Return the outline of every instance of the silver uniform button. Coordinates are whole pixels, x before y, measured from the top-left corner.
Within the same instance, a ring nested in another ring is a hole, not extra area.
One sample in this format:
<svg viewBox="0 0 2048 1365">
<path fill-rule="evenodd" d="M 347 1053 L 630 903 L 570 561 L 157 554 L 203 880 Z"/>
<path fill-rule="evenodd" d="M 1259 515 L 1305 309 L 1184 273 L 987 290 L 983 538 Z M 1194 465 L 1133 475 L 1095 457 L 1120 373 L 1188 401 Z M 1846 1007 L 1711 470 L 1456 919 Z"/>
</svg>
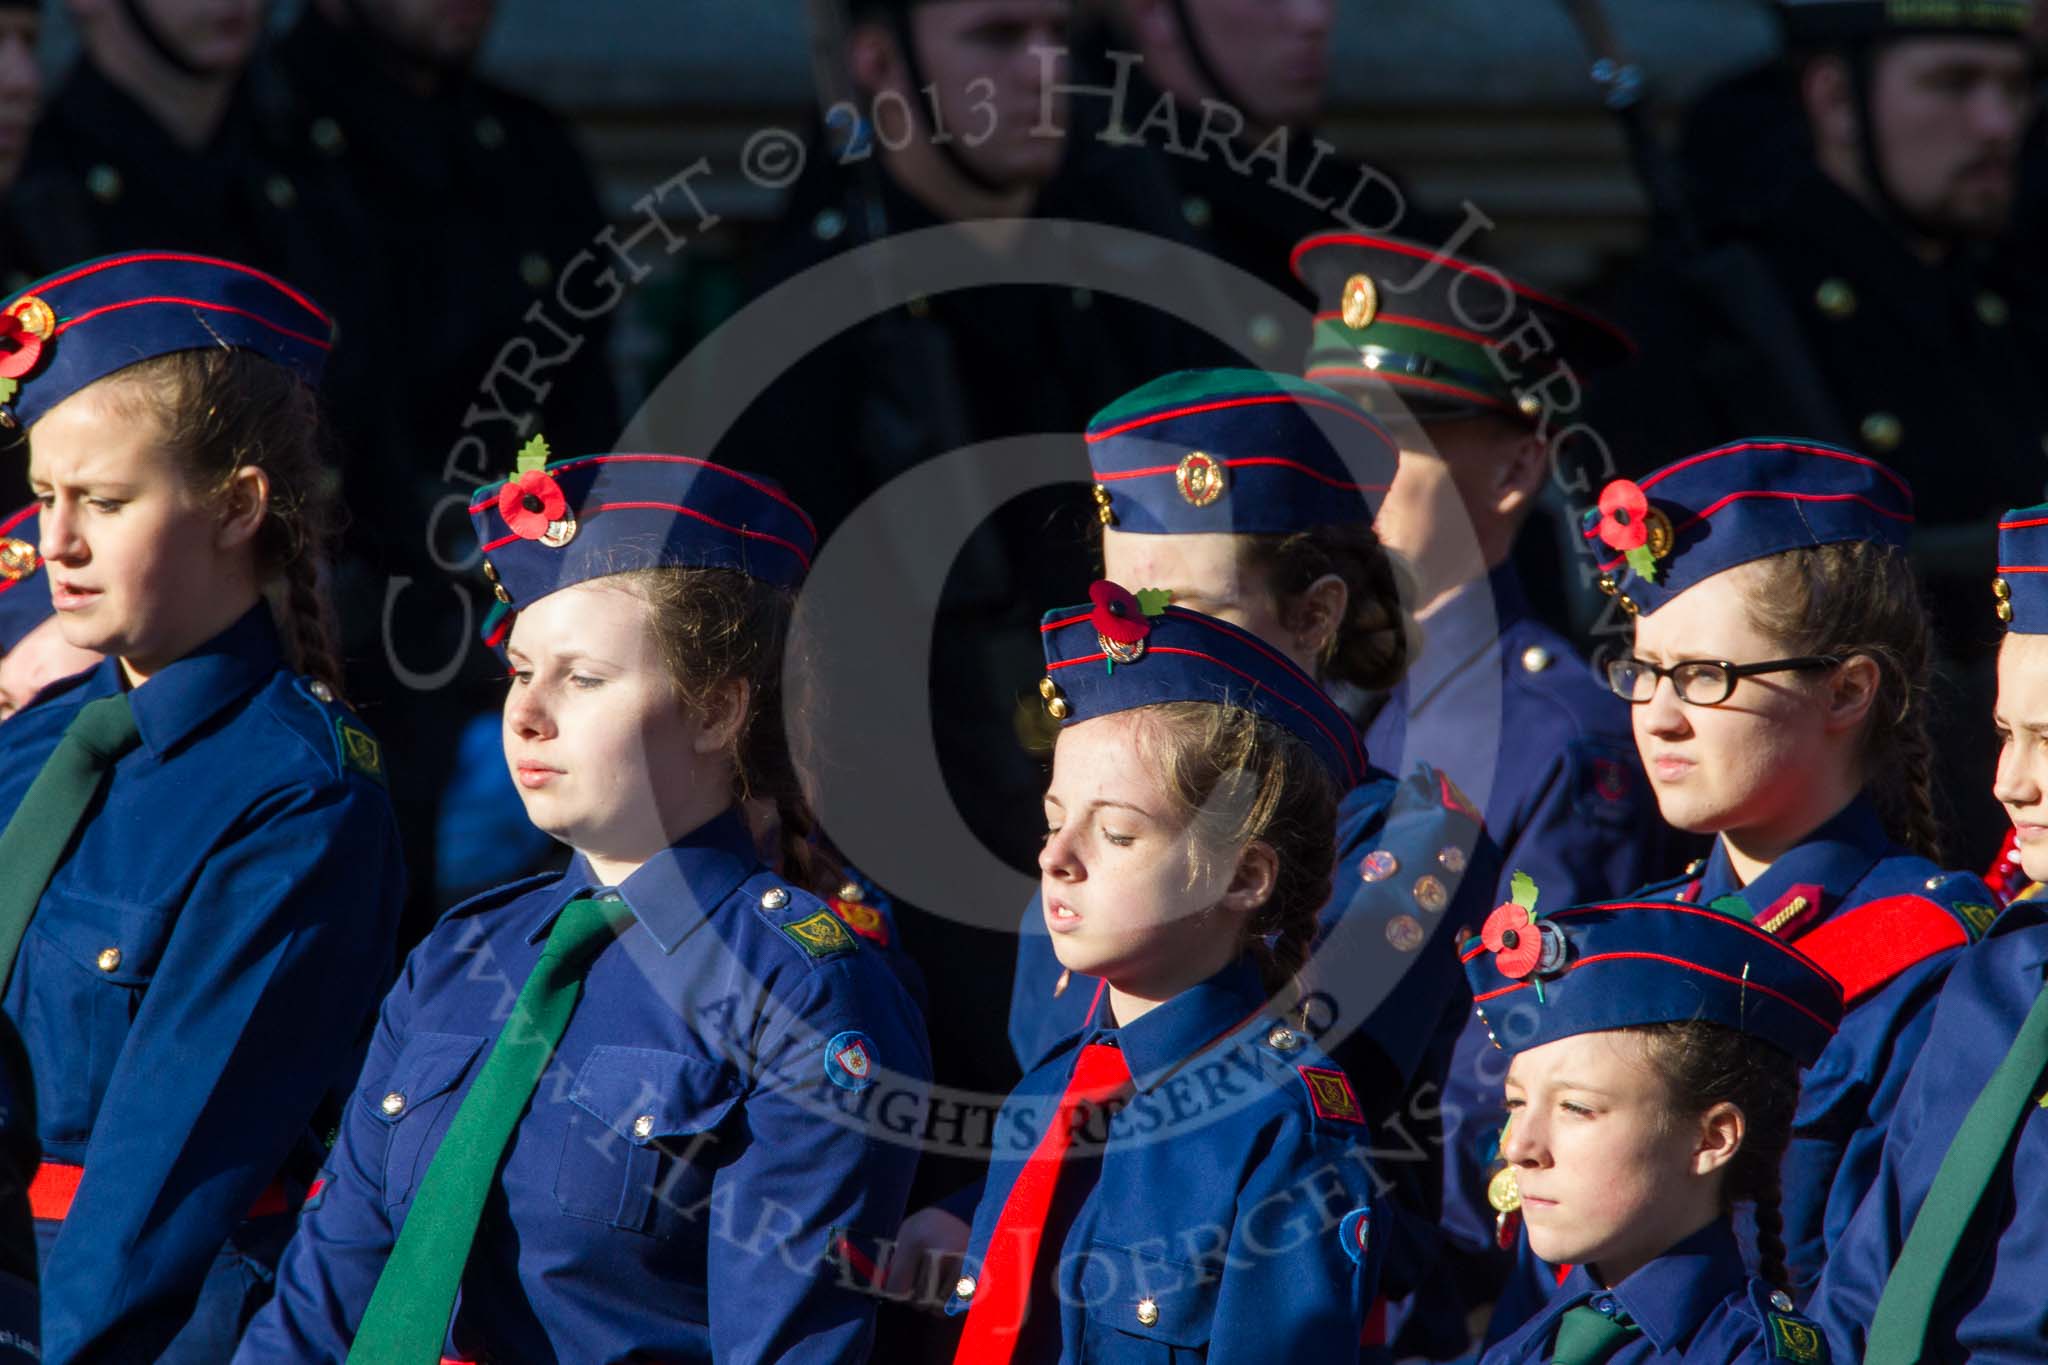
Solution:
<svg viewBox="0 0 2048 1365">
<path fill-rule="evenodd" d="M 775 887 L 762 894 L 760 902 L 763 908 L 771 910 L 778 910 L 783 908 L 789 903 L 789 897 L 787 891 L 780 887 Z"/>
<path fill-rule="evenodd" d="M 334 699 L 334 693 L 331 687 L 325 682 L 315 678 L 309 685 L 309 690 L 316 699 L 323 703 L 332 703 Z"/>
<path fill-rule="evenodd" d="M 394 1090 L 386 1095 L 381 1102 L 380 1106 L 384 1115 L 396 1117 L 406 1107 L 406 1098 L 402 1093 Z"/>
<path fill-rule="evenodd" d="M 651 1135 L 655 1123 L 652 1114 L 642 1114 L 635 1119 L 631 1127 L 634 1137 L 644 1139 Z"/>
<path fill-rule="evenodd" d="M 1277 1025 L 1267 1035 L 1268 1045 L 1282 1052 L 1297 1050 L 1301 1044 L 1301 1039 L 1295 1031 L 1283 1025 Z"/>
<path fill-rule="evenodd" d="M 1547 669 L 1553 661 L 1553 656 L 1548 649 L 1540 645 L 1531 645 L 1523 651 L 1520 661 L 1524 671 L 1531 673 L 1538 673 Z"/>
<path fill-rule="evenodd" d="M 1791 1297 L 1785 1290 L 1777 1289 L 1772 1292 L 1769 1300 L 1773 1308 L 1780 1312 L 1790 1312 L 1794 1305 Z"/>
<path fill-rule="evenodd" d="M 1160 1315 L 1158 1306 L 1155 1300 L 1149 1296 L 1140 1300 L 1136 1306 L 1136 1316 L 1141 1325 L 1149 1327 L 1154 1325 L 1158 1322 Z"/>
<path fill-rule="evenodd" d="M 955 1295 L 962 1299 L 971 1299 L 977 1288 L 977 1281 L 971 1276 L 963 1276 L 958 1279 L 955 1288 Z"/>
</svg>

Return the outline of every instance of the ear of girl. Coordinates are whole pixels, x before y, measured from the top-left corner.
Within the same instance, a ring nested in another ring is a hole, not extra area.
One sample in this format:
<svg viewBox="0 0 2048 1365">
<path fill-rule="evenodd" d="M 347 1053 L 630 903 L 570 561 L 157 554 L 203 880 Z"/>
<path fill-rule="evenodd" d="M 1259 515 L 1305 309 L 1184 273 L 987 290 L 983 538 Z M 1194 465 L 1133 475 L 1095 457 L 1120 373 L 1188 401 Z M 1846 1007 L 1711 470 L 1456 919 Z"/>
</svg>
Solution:
<svg viewBox="0 0 2048 1365">
<path fill-rule="evenodd" d="M 1046 804 L 1049 834 L 1040 861 L 1046 928 L 1062 963 L 1103 978 L 1086 1025 L 1025 1077 L 997 1117 L 996 1151 L 949 1312 L 966 1314 L 958 1361 L 1074 1358 L 1107 1331 L 1164 1349 L 1204 1349 L 1217 1358 L 1347 1358 L 1356 1353 L 1380 1264 L 1364 1109 L 1348 1078 L 1307 1035 L 1295 1012 L 1301 965 L 1332 875 L 1335 791 L 1363 767 L 1355 731 L 1313 680 L 1260 640 L 1235 626 L 1100 583 L 1091 607 L 1049 612 L 1041 628 L 1048 670 L 1039 690 L 1061 727 Z M 1145 1246 L 1242 1248 L 1216 1274 L 1157 1274 Z M 1331 1212 L 1301 1236 L 1267 1241 L 1252 1208 L 1285 1220 L 1311 1187 Z M 1115 1266 L 1109 1283 L 1087 1271 L 1099 1259 Z M 1199 1076 L 1243 1079 L 1197 1087 Z"/>
<path fill-rule="evenodd" d="M 1597 1327 L 1614 1350 L 1632 1332 L 1655 1345 L 1645 1360 L 1733 1359 L 1765 1354 L 1788 1333 L 1819 1334 L 1792 1312 L 1778 1222 L 1781 1161 L 1790 1140 L 1800 1071 L 1825 1049 L 1843 1018 L 1840 988 L 1827 974 L 1750 922 L 1709 908 L 1624 900 L 1533 915 L 1527 905 L 1503 904 L 1464 952 L 1467 977 L 1495 1045 L 1511 1053 L 1494 1200 L 1506 1219 L 1519 1219 L 1535 1254 L 1566 1267 L 1555 1295 L 1485 1355 L 1487 1365 L 1553 1360 Z M 1738 1203 L 1753 1211 L 1763 1273 L 1749 1277 L 1731 1219 Z"/>
<path fill-rule="evenodd" d="M 289 285 L 236 263 L 173 252 L 142 252 L 86 263 L 39 282 L 0 307 L 0 426 L 27 431 L 29 479 L 37 495 L 34 575 L 5 594 L 42 593 L 68 645 L 115 656 L 48 688 L 0 729 L 0 864 L 10 871 L 0 911 L 0 980 L 18 965 L 8 997 L 36 1078 L 32 1113 L 47 1154 L 28 1195 L 47 1230 L 42 1289 L 47 1359 L 140 1353 L 176 1360 L 197 1341 L 231 1340 L 246 1317 L 248 1276 L 267 1277 L 277 1258 L 279 1215 L 302 1197 L 293 1164 L 388 982 L 405 873 L 378 740 L 340 701 L 319 587 L 324 471 L 314 390 L 332 329 L 323 313 Z M 22 566 L 17 524 L 0 547 L 0 577 Z"/>
<path fill-rule="evenodd" d="M 1795 1288 L 1811 1285 L 1828 1257 L 1827 1230 L 1843 1226 L 1866 1195 L 1876 1167 L 1851 1155 L 1880 1143 L 1945 977 L 1964 947 L 1988 929 L 1996 902 L 1979 878 L 1939 863 L 1932 802 L 1933 762 L 1925 724 L 1931 633 L 1904 550 L 1912 525 L 1912 493 L 1895 473 L 1859 454 L 1812 442 L 1758 438 L 1708 450 L 1635 482 L 1610 483 L 1588 535 L 1604 549 L 1605 586 L 1637 617 L 1634 656 L 1610 670 L 1610 682 L 1632 702 L 1635 738 L 1662 814 L 1673 826 L 1717 836 L 1710 855 L 1680 875 L 1641 888 L 1639 897 L 1717 906 L 1745 916 L 1833 973 L 1850 1008 L 1846 1023 L 1808 1085 L 1786 1162 L 1785 1239 Z"/>
</svg>

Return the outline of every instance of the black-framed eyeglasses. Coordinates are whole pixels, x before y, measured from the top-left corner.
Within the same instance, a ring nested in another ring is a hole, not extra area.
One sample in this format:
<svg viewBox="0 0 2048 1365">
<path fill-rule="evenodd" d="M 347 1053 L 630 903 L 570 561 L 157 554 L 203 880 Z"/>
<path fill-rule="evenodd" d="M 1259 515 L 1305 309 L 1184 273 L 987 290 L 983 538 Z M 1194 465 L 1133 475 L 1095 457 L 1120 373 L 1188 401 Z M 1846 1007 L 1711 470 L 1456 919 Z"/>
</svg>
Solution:
<svg viewBox="0 0 2048 1365">
<path fill-rule="evenodd" d="M 1683 660 L 1665 668 L 1630 656 L 1608 661 L 1605 673 L 1609 687 L 1618 696 L 1634 704 L 1648 703 L 1654 695 L 1659 678 L 1670 678 L 1681 702 L 1709 707 L 1726 701 L 1741 678 L 1786 671 L 1804 671 L 1834 667 L 1844 661 L 1839 655 L 1793 657 L 1739 665 L 1725 660 Z"/>
</svg>

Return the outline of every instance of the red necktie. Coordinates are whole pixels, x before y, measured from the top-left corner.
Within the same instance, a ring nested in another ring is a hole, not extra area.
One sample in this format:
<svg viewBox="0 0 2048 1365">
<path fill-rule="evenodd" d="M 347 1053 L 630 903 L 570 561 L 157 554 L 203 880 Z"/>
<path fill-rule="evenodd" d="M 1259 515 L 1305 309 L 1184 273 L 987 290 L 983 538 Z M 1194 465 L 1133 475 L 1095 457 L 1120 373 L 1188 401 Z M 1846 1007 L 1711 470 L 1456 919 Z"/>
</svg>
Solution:
<svg viewBox="0 0 2048 1365">
<path fill-rule="evenodd" d="M 1076 1113 L 1085 1106 L 1100 1106 L 1132 1089 L 1130 1069 L 1120 1049 L 1106 1044 L 1085 1044 L 1049 1127 L 1012 1185 L 991 1238 L 954 1360 L 956 1365 L 1009 1365 L 1029 1308 L 1035 1268 L 1065 1157 L 1086 1117 Z"/>
</svg>

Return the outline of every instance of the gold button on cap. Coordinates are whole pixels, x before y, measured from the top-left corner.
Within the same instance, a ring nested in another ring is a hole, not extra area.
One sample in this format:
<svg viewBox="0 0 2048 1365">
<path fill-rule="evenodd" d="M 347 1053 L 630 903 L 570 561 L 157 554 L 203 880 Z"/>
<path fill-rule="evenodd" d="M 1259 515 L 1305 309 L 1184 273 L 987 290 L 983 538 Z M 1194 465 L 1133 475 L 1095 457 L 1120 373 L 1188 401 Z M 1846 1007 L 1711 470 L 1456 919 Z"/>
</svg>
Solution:
<svg viewBox="0 0 2048 1365">
<path fill-rule="evenodd" d="M 970 1299 L 977 1289 L 977 1281 L 971 1276 L 963 1276 L 958 1279 L 955 1288 L 955 1295 L 962 1299 Z"/>
<path fill-rule="evenodd" d="M 1140 1323 L 1145 1326 L 1153 1326 L 1158 1322 L 1160 1315 L 1156 1301 L 1149 1296 L 1140 1300 L 1136 1307 L 1136 1315 Z"/>
<path fill-rule="evenodd" d="M 1995 613 L 2001 622 L 2009 624 L 2013 618 L 2013 609 L 2010 600 L 2000 600 L 1995 605 Z"/>
<path fill-rule="evenodd" d="M 380 1105 L 382 1112 L 388 1116 L 396 1116 L 403 1110 L 406 1104 L 406 1098 L 401 1092 L 391 1091 L 383 1099 Z"/>
<path fill-rule="evenodd" d="M 102 972 L 112 972 L 118 969 L 122 961 L 122 954 L 120 948 L 111 946 L 102 950 L 97 957 L 97 965 Z"/>
<path fill-rule="evenodd" d="M 785 907 L 789 901 L 788 893 L 782 887 L 775 887 L 762 894 L 760 903 L 765 908 L 771 910 L 778 910 Z"/>
<path fill-rule="evenodd" d="M 654 1120 L 652 1114 L 643 1114 L 635 1118 L 632 1127 L 633 1135 L 637 1138 L 646 1138 L 653 1132 Z"/>
</svg>

